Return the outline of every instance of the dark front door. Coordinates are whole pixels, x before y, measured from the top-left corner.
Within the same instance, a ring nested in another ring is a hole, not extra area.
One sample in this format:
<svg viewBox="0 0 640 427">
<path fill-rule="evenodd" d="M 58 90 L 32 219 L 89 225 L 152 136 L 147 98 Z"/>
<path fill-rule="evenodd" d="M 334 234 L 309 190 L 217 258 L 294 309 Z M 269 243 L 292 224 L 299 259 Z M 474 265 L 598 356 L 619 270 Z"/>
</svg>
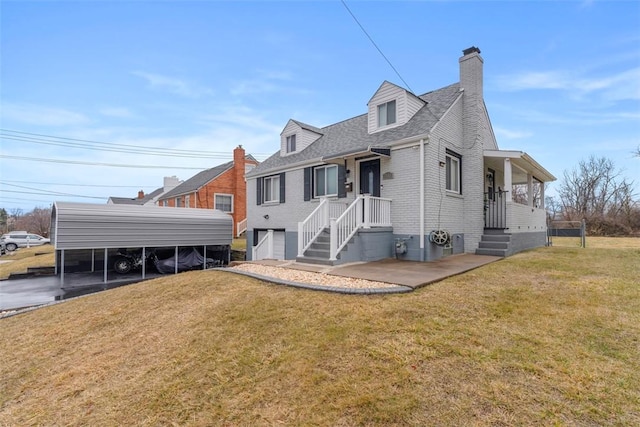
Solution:
<svg viewBox="0 0 640 427">
<path fill-rule="evenodd" d="M 360 194 L 369 194 L 375 197 L 380 197 L 380 162 L 379 158 L 374 160 L 366 161 L 360 163 L 360 177 L 359 175 Z"/>
</svg>

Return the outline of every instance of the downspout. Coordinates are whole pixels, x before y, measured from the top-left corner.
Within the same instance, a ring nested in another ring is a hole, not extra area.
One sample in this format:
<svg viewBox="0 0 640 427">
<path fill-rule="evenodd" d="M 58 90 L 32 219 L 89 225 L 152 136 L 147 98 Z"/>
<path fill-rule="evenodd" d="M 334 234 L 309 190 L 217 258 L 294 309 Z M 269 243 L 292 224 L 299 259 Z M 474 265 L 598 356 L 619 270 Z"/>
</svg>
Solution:
<svg viewBox="0 0 640 427">
<path fill-rule="evenodd" d="M 419 158 L 420 156 L 419 167 L 420 171 L 419 186 L 419 208 L 420 212 L 419 219 L 419 235 L 420 257 L 420 261 L 425 261 L 425 199 L 424 201 L 425 193 L 425 185 L 424 181 L 425 177 L 425 161 L 424 156 L 425 152 L 424 148 L 425 140 L 423 137 L 420 141 L 420 150 Z"/>
</svg>

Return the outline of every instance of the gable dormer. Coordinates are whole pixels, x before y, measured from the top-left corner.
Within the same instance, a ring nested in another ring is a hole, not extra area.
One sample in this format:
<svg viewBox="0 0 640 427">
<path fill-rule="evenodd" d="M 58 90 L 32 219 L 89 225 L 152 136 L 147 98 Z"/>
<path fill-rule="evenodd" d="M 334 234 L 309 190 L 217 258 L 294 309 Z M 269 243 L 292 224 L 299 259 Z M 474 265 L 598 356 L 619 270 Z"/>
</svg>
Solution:
<svg viewBox="0 0 640 427">
<path fill-rule="evenodd" d="M 425 105 L 425 102 L 416 96 L 404 89 L 385 80 L 368 103 L 368 134 L 405 125 L 421 107 Z"/>
<path fill-rule="evenodd" d="M 285 156 L 299 152 L 303 150 L 323 135 L 320 129 L 314 127 L 292 119 L 291 118 L 281 133 L 281 156 Z"/>
</svg>

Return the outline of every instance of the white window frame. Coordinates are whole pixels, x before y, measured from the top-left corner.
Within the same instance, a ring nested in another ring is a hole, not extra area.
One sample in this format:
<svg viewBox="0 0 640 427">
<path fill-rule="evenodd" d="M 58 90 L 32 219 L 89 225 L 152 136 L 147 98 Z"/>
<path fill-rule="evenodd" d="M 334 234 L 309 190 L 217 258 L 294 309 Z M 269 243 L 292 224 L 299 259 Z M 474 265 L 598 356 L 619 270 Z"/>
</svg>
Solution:
<svg viewBox="0 0 640 427">
<path fill-rule="evenodd" d="M 461 156 L 451 152 L 447 152 L 445 158 L 445 185 L 446 191 L 457 194 L 461 194 Z"/>
<path fill-rule="evenodd" d="M 175 198 L 175 207 L 181 207 L 181 197 L 179 196 Z"/>
<path fill-rule="evenodd" d="M 286 136 L 285 140 L 286 146 L 286 152 L 288 153 L 292 153 L 296 151 L 296 134 L 291 134 L 293 135 Z"/>
<path fill-rule="evenodd" d="M 393 100 L 377 105 L 378 123 L 378 127 L 380 128 L 392 125 L 397 123 L 397 104 L 396 100 Z M 394 112 L 393 121 L 389 122 L 389 115 L 388 111 L 390 103 L 394 105 Z"/>
<path fill-rule="evenodd" d="M 313 198 L 324 197 L 338 197 L 338 165 L 325 165 L 313 168 Z M 328 185 L 329 181 L 327 180 L 328 176 L 328 169 L 335 169 L 335 193 L 328 193 Z M 317 174 L 319 170 L 324 170 L 324 186 L 325 194 L 318 194 L 318 181 Z"/>
<path fill-rule="evenodd" d="M 280 175 L 272 175 L 264 178 L 263 189 L 263 203 L 278 203 L 280 200 Z M 270 196 L 268 199 L 268 194 Z"/>
<path fill-rule="evenodd" d="M 162 199 L 162 206 L 167 207 L 169 206 L 169 201 L 168 199 L 164 199 L 163 201 Z"/>
<path fill-rule="evenodd" d="M 234 211 L 234 196 L 233 194 L 221 193 L 214 193 L 214 208 L 226 213 L 233 213 Z M 231 198 L 230 199 L 230 210 L 228 211 L 221 209 L 218 208 L 218 203 L 217 198 L 218 196 L 227 197 Z"/>
</svg>

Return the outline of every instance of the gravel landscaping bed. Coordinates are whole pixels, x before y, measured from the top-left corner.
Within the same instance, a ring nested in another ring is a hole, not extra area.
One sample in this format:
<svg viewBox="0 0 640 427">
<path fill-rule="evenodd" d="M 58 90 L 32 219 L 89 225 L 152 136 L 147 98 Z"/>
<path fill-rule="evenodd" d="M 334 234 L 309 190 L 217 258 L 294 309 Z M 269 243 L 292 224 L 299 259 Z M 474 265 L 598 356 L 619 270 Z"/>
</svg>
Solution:
<svg viewBox="0 0 640 427">
<path fill-rule="evenodd" d="M 353 289 L 368 289 L 391 288 L 405 288 L 398 285 L 387 283 L 354 278 L 342 277 L 323 273 L 311 272 L 282 267 L 260 265 L 260 264 L 243 263 L 230 268 L 230 269 L 243 271 L 263 276 L 276 278 L 288 281 L 312 285 Z"/>
</svg>

